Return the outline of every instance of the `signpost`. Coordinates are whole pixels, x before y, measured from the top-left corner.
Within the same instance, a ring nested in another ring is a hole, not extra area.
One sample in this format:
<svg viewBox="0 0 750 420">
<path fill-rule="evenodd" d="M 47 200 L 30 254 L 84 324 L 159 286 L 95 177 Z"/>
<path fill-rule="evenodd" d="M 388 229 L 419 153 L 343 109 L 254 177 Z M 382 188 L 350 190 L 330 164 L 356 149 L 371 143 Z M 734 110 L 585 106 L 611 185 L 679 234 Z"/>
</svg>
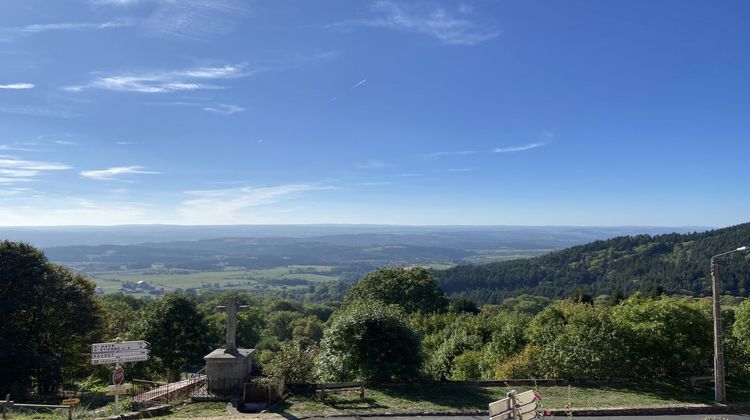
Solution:
<svg viewBox="0 0 750 420">
<path fill-rule="evenodd" d="M 95 358 L 92 355 L 92 364 L 96 365 L 105 364 L 112 364 L 130 362 L 146 361 L 150 359 L 149 355 L 134 355 L 132 356 L 119 356 L 115 357 Z"/>
<path fill-rule="evenodd" d="M 145 341 L 142 340 L 138 341 L 118 341 L 107 343 L 96 343 L 91 345 L 91 361 L 93 365 L 106 364 L 114 364 L 118 365 L 121 363 L 143 361 L 149 360 L 150 356 L 150 344 Z"/>
<path fill-rule="evenodd" d="M 115 396 L 117 400 L 118 395 L 124 395 L 128 394 L 128 393 L 131 388 L 131 384 L 124 384 L 120 385 L 109 385 L 107 388 L 106 395 L 111 396 Z"/>
<path fill-rule="evenodd" d="M 92 344 L 92 353 L 123 352 L 134 350 L 147 350 L 150 348 L 150 344 L 148 342 L 141 340 L 137 341 L 124 341 L 120 342 L 98 343 Z"/>
<path fill-rule="evenodd" d="M 106 395 L 115 395 L 115 415 L 119 415 L 119 395 L 123 395 L 127 394 L 130 388 L 130 384 L 124 384 L 124 369 L 119 365 L 122 363 L 144 361 L 149 360 L 150 356 L 150 344 L 144 340 L 134 341 L 124 341 L 117 339 L 113 342 L 91 344 L 91 363 L 95 365 L 108 364 L 115 364 L 115 368 L 112 379 L 114 384 L 108 387 Z"/>
</svg>

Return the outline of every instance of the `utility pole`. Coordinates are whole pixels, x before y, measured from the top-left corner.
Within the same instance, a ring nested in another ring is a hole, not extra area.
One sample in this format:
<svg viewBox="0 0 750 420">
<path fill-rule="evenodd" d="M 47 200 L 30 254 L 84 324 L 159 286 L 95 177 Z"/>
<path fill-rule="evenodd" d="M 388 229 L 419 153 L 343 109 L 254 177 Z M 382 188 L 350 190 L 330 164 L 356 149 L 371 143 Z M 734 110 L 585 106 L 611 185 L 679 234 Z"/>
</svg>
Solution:
<svg viewBox="0 0 750 420">
<path fill-rule="evenodd" d="M 724 403 L 726 399 L 724 362 L 723 345 L 723 333 L 721 317 L 720 300 L 719 272 L 717 259 L 718 257 L 741 251 L 746 251 L 750 248 L 747 246 L 742 246 L 734 250 L 718 254 L 711 258 L 711 269 L 713 300 L 714 341 L 714 370 L 715 392 L 715 401 Z"/>
<path fill-rule="evenodd" d="M 720 293 L 718 280 L 719 276 L 717 257 L 715 256 L 711 258 L 711 268 L 713 299 L 714 337 L 714 369 L 715 391 L 715 400 L 718 402 L 725 402 L 726 398 L 725 387 L 724 359 L 723 352 L 723 333 L 721 317 L 720 302 Z"/>
</svg>

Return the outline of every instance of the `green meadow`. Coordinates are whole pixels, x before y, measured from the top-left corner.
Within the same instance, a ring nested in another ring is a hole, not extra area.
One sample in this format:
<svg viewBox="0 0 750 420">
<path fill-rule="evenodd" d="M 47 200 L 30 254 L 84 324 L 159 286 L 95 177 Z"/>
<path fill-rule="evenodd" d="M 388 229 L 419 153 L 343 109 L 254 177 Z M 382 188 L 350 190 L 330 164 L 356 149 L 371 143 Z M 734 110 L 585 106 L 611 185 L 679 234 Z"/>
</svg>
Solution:
<svg viewBox="0 0 750 420">
<path fill-rule="evenodd" d="M 222 270 L 210 271 L 187 270 L 181 269 L 177 270 L 154 267 L 147 269 L 127 269 L 112 271 L 87 271 L 83 273 L 96 283 L 97 287 L 103 289 L 104 293 L 113 293 L 118 291 L 127 283 L 136 283 L 140 281 L 147 283 L 150 289 L 168 292 L 178 289 L 229 289 L 234 290 L 273 291 L 308 288 L 310 284 L 339 280 L 338 276 L 331 274 L 332 266 L 291 266 L 250 270 L 233 267 L 226 267 Z M 132 294 L 137 295 L 149 295 L 144 290 Z"/>
</svg>

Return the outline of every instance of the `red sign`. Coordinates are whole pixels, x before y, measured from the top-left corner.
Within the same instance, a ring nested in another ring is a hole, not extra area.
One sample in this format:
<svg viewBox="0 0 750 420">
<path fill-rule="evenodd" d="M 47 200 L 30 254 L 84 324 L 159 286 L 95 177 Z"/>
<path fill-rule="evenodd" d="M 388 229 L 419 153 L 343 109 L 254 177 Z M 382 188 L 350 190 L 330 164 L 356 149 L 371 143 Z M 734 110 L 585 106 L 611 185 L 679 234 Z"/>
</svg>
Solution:
<svg viewBox="0 0 750 420">
<path fill-rule="evenodd" d="M 114 371 L 112 379 L 114 385 L 120 385 L 123 383 L 125 374 L 124 369 L 120 366 L 118 366 Z"/>
</svg>

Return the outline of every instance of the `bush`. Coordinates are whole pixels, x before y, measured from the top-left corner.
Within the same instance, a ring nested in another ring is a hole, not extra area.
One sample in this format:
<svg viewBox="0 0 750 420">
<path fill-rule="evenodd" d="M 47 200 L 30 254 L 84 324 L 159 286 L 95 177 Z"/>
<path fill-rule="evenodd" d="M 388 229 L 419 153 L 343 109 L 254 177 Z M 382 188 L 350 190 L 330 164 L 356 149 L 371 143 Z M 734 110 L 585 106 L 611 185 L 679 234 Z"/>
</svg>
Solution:
<svg viewBox="0 0 750 420">
<path fill-rule="evenodd" d="M 540 376 L 539 367 L 539 359 L 541 351 L 541 346 L 534 344 L 529 344 L 518 354 L 509 358 L 495 367 L 493 372 L 496 379 L 518 379 L 535 378 Z"/>
<path fill-rule="evenodd" d="M 618 325 L 626 330 L 628 334 L 624 355 L 619 360 L 631 367 L 634 376 L 641 379 L 662 378 L 682 379 L 691 376 L 705 375 L 711 371 L 713 356 L 711 307 L 705 302 L 692 302 L 685 299 L 665 296 L 654 300 L 635 295 L 613 309 L 613 317 Z"/>
<path fill-rule="evenodd" d="M 295 340 L 282 345 L 280 351 L 276 353 L 272 360 L 264 366 L 264 373 L 268 376 L 279 381 L 286 386 L 288 384 L 302 384 L 315 382 L 317 378 L 315 366 L 318 349 L 313 347 L 309 347 L 305 348 L 300 341 Z"/>
</svg>

